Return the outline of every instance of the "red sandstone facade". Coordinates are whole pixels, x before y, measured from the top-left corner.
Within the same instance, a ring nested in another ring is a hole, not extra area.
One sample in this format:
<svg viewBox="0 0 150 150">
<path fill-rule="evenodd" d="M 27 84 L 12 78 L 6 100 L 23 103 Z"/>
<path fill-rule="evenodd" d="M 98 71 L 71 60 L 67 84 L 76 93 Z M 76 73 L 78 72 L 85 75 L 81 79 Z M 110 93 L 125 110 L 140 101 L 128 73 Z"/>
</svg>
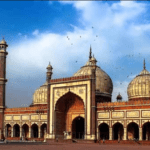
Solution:
<svg viewBox="0 0 150 150">
<path fill-rule="evenodd" d="M 29 107 L 19 108 L 5 108 L 5 97 L 6 69 L 6 56 L 7 54 L 6 49 L 7 45 L 5 41 L 3 40 L 0 45 L 0 105 L 0 126 L 1 138 L 5 138 L 9 139 L 16 138 L 16 139 L 23 138 L 30 140 L 34 138 L 36 140 L 45 138 L 48 140 L 55 140 L 64 139 L 68 140 L 75 139 L 83 139 L 87 141 L 98 141 L 103 139 L 108 140 L 131 140 L 135 139 L 142 140 L 150 140 L 150 95 L 148 98 L 148 94 L 144 96 L 140 96 L 141 89 L 139 87 L 138 95 L 136 98 L 137 88 L 134 88 L 134 81 L 129 88 L 129 101 L 123 102 L 111 102 L 112 86 L 112 82 L 110 78 L 101 68 L 96 65 L 96 59 L 91 56 L 91 48 L 89 59 L 85 66 L 82 67 L 73 77 L 56 79 L 51 79 L 52 75 L 52 65 L 48 65 L 46 74 L 47 78 L 46 83 L 44 84 L 35 92 L 34 97 L 33 105 Z M 144 77 L 148 78 L 150 76 L 147 70 L 143 70 L 136 85 L 145 84 Z M 141 77 L 143 82 L 141 84 Z M 120 94 L 118 98 L 121 98 Z"/>
</svg>

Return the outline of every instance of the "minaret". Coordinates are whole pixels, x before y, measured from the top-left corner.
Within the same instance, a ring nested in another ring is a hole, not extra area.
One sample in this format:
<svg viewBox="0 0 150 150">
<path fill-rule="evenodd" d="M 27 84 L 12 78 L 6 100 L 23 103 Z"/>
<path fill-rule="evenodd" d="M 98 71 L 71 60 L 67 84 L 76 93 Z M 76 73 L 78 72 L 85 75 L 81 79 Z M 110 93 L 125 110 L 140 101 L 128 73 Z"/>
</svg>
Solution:
<svg viewBox="0 0 150 150">
<path fill-rule="evenodd" d="M 50 66 L 50 62 L 49 64 L 46 69 L 47 69 L 46 77 L 47 85 L 47 97 L 48 109 L 47 114 L 48 118 L 47 127 L 47 134 L 51 133 L 50 132 L 50 82 L 53 72 L 52 74 L 52 69 L 53 69 L 51 65 Z"/>
<path fill-rule="evenodd" d="M 91 80 L 91 133 L 92 139 L 96 140 L 96 91 L 95 93 L 96 89 L 96 67 L 97 67 L 96 65 L 97 61 L 94 56 L 93 54 L 93 56 L 90 60 L 92 69 L 91 72 L 92 73 L 91 76 L 92 77 Z"/>
<path fill-rule="evenodd" d="M 51 65 L 50 66 L 50 61 L 49 64 L 46 69 L 47 69 L 47 72 L 46 76 L 47 78 L 46 79 L 48 83 L 51 78 L 53 73 L 52 74 L 52 69 L 53 69 Z"/>
<path fill-rule="evenodd" d="M 5 40 L 4 41 L 4 37 L 3 39 L 0 43 L 0 139 L 4 138 L 3 137 L 4 131 L 4 117 L 5 101 L 5 85 L 7 81 L 6 76 L 6 55 L 8 54 L 6 50 L 8 46 Z"/>
</svg>

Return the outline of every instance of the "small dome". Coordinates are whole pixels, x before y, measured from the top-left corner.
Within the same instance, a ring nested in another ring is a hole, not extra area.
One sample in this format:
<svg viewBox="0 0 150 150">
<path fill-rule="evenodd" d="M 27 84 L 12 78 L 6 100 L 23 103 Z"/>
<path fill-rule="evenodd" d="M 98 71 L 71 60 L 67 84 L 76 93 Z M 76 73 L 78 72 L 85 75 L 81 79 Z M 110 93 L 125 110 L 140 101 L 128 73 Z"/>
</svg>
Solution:
<svg viewBox="0 0 150 150">
<path fill-rule="evenodd" d="M 7 44 L 4 38 L 3 38 L 1 42 L 0 43 L 1 44 Z"/>
<path fill-rule="evenodd" d="M 118 100 L 116 101 L 121 101 L 122 100 L 122 96 L 119 94 L 121 93 L 119 93 L 116 98 Z"/>
<path fill-rule="evenodd" d="M 96 91 L 101 94 L 104 94 L 110 97 L 111 97 L 112 92 L 113 88 L 113 84 L 111 79 L 107 74 L 107 73 L 102 70 L 99 66 L 96 66 Z M 92 71 L 92 64 L 90 58 L 89 61 L 84 65 L 86 66 L 80 67 L 82 68 L 73 75 L 74 76 L 90 75 L 91 75 Z"/>
<path fill-rule="evenodd" d="M 145 63 L 145 59 L 144 61 L 144 66 L 142 71 L 129 83 L 127 91 L 129 100 L 141 100 L 139 99 L 145 100 L 150 99 L 150 73 L 146 70 Z"/>
<path fill-rule="evenodd" d="M 39 86 L 41 87 L 37 89 L 33 95 L 33 105 L 40 104 L 47 104 L 47 82 L 46 82 L 41 86 Z"/>
<path fill-rule="evenodd" d="M 90 61 L 94 61 L 97 62 L 97 61 L 94 56 L 90 59 Z"/>
<path fill-rule="evenodd" d="M 53 69 L 50 63 L 49 64 L 46 69 L 51 70 Z"/>
</svg>

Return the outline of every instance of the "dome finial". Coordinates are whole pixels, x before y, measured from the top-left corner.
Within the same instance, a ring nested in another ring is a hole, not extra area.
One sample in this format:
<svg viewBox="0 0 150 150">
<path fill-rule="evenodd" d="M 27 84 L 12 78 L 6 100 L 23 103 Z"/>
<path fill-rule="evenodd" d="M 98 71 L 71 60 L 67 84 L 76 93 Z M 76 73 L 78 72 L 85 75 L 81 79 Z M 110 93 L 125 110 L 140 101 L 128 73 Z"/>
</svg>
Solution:
<svg viewBox="0 0 150 150">
<path fill-rule="evenodd" d="M 92 57 L 92 49 L 90 44 L 90 48 L 89 57 L 90 60 Z"/>
<path fill-rule="evenodd" d="M 143 68 L 145 71 L 146 68 L 146 64 L 145 66 L 146 62 L 145 64 L 145 58 L 143 64 Z"/>
</svg>

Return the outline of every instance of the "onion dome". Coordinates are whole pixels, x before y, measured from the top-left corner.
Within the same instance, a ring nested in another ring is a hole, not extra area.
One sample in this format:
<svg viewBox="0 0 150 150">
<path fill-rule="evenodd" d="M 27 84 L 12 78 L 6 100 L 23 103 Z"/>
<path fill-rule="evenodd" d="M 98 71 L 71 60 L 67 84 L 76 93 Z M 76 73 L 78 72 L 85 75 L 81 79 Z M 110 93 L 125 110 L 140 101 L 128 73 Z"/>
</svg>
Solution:
<svg viewBox="0 0 150 150">
<path fill-rule="evenodd" d="M 96 65 L 96 94 L 106 96 L 111 97 L 112 92 L 113 88 L 113 84 L 111 79 L 106 72 L 102 70 L 99 66 Z M 97 62 L 95 58 L 93 57 L 91 57 L 91 47 L 90 49 L 90 54 L 89 59 L 86 64 L 82 67 L 81 68 L 80 70 L 76 72 L 73 76 L 77 76 L 90 75 L 92 74 L 92 64 L 93 66 L 92 62 L 95 61 L 95 63 Z M 92 60 L 94 61 L 91 61 Z"/>
<path fill-rule="evenodd" d="M 116 98 L 118 102 L 119 101 L 122 101 L 122 96 L 119 94 L 121 93 L 119 93 Z"/>
<path fill-rule="evenodd" d="M 46 82 L 41 86 L 39 86 L 41 87 L 37 89 L 33 95 L 33 105 L 42 104 L 47 104 L 47 82 Z"/>
<path fill-rule="evenodd" d="M 144 59 L 144 61 L 143 70 L 129 83 L 127 91 L 128 95 L 129 101 L 134 100 L 146 100 L 150 99 L 150 75 L 149 71 L 146 70 L 145 61 Z"/>
<path fill-rule="evenodd" d="M 0 43 L 1 44 L 7 44 L 4 38 L 3 38 L 1 42 Z"/>
</svg>

